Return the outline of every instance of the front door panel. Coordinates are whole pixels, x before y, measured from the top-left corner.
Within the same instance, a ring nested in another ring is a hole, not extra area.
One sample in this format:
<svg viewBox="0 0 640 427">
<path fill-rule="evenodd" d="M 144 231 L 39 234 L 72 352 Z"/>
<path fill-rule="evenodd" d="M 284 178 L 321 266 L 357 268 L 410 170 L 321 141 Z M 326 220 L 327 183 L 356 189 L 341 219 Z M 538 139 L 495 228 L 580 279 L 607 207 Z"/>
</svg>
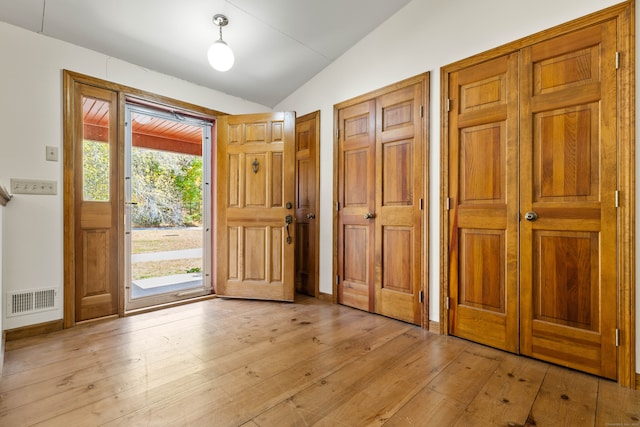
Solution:
<svg viewBox="0 0 640 427">
<path fill-rule="evenodd" d="M 224 116 L 218 121 L 217 218 L 217 273 L 216 294 L 224 296 L 292 301 L 294 297 L 294 246 L 295 232 L 294 215 L 295 169 L 295 113 L 266 113 L 243 116 Z"/>
</svg>

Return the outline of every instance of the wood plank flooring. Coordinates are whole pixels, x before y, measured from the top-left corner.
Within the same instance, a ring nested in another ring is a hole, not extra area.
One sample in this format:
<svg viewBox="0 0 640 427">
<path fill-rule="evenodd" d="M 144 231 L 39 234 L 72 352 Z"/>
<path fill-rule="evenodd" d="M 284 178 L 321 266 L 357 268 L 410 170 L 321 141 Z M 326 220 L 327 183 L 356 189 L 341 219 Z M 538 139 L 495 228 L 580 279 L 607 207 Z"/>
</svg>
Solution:
<svg viewBox="0 0 640 427">
<path fill-rule="evenodd" d="M 0 426 L 297 426 L 640 426 L 640 392 L 622 388 L 610 381 L 489 348 L 452 337 L 444 337 L 398 321 L 305 297 L 297 297 L 295 304 L 241 300 L 215 299 L 150 313 L 78 326 L 72 329 L 6 343 L 5 363 L 0 384 Z"/>
</svg>

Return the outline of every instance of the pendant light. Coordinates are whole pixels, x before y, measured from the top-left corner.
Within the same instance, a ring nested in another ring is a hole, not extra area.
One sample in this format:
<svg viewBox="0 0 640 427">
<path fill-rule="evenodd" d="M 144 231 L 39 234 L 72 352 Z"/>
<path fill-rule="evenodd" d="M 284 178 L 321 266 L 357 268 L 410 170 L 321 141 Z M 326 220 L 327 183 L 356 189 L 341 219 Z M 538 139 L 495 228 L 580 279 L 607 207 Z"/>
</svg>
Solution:
<svg viewBox="0 0 640 427">
<path fill-rule="evenodd" d="M 229 70 L 234 65 L 234 55 L 227 43 L 222 40 L 222 27 L 228 25 L 228 20 L 226 16 L 221 14 L 217 14 L 213 16 L 213 23 L 219 27 L 220 38 L 212 44 L 208 51 L 208 59 L 211 66 L 215 69 L 222 72 Z"/>
</svg>

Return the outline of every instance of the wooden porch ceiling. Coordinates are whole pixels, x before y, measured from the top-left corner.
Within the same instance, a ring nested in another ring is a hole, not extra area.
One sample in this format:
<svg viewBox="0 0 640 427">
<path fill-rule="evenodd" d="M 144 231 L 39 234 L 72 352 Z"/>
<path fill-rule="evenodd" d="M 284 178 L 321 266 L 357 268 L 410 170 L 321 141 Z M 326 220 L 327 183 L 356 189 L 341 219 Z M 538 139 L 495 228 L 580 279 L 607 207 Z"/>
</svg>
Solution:
<svg viewBox="0 0 640 427">
<path fill-rule="evenodd" d="M 202 128 L 200 127 L 178 121 L 164 119 L 138 113 L 133 113 L 132 122 L 132 144 L 137 147 L 197 155 L 202 155 Z M 106 142 L 108 137 L 109 103 L 99 100 L 86 97 L 83 101 L 83 125 L 84 139 Z"/>
</svg>

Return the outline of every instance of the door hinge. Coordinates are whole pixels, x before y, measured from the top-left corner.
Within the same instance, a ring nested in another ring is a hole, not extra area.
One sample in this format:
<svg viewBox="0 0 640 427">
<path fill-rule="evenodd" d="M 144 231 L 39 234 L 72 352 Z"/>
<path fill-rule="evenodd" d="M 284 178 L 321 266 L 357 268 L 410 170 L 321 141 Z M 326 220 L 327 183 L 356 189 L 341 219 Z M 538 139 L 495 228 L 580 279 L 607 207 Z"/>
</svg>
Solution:
<svg viewBox="0 0 640 427">
<path fill-rule="evenodd" d="M 336 202 L 335 205 L 335 210 L 338 211 L 340 210 L 340 206 L 339 202 Z"/>
<path fill-rule="evenodd" d="M 447 297 L 445 299 L 445 309 L 449 310 L 450 308 L 450 299 L 451 298 Z"/>
<path fill-rule="evenodd" d="M 424 209 L 423 204 L 423 198 L 420 198 L 419 203 L 419 209 L 422 210 Z"/>
<path fill-rule="evenodd" d="M 424 302 L 424 293 L 421 289 L 421 291 L 419 291 L 419 302 L 422 303 Z"/>
<path fill-rule="evenodd" d="M 338 275 L 336 275 L 335 279 L 335 283 L 337 286 L 340 282 L 340 276 Z"/>
<path fill-rule="evenodd" d="M 335 132 L 335 136 L 336 140 L 339 139 L 339 128 L 336 128 Z"/>
<path fill-rule="evenodd" d="M 452 199 L 448 198 L 446 200 L 446 210 L 450 210 L 451 208 L 451 200 Z"/>
<path fill-rule="evenodd" d="M 620 345 L 620 330 L 616 328 L 615 333 L 615 343 L 616 347 L 619 347 Z"/>
<path fill-rule="evenodd" d="M 450 112 L 451 105 L 451 101 L 448 97 L 446 100 L 446 111 L 449 112 Z"/>
<path fill-rule="evenodd" d="M 420 105 L 420 117 L 424 117 L 424 109 L 423 105 Z"/>
<path fill-rule="evenodd" d="M 617 71 L 620 67 L 620 53 L 618 50 L 615 54 L 615 67 Z"/>
<path fill-rule="evenodd" d="M 621 191 L 617 190 L 615 192 L 615 207 L 618 208 L 620 207 L 620 192 Z"/>
</svg>

